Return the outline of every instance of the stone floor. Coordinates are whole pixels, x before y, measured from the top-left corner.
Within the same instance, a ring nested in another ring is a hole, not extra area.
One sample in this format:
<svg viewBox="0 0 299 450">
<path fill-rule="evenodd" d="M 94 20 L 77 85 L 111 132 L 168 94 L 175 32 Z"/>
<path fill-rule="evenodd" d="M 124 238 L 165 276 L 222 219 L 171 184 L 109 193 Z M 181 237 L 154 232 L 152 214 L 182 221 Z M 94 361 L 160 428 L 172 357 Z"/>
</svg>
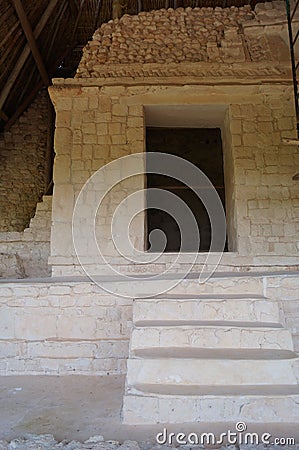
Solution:
<svg viewBox="0 0 299 450">
<path fill-rule="evenodd" d="M 202 423 L 177 425 L 129 426 L 122 425 L 120 417 L 125 380 L 124 376 L 107 376 L 103 377 L 93 376 L 9 376 L 0 378 L 0 440 L 12 441 L 9 445 L 0 441 L 0 450 L 8 449 L 23 450 L 27 449 L 40 450 L 61 448 L 67 450 L 81 449 L 114 450 L 138 449 L 136 442 L 127 443 L 120 449 L 118 443 L 90 442 L 83 444 L 77 444 L 55 443 L 53 436 L 60 442 L 64 440 L 85 442 L 92 436 L 103 436 L 104 440 L 118 441 L 122 443 L 127 440 L 138 441 L 142 450 L 150 450 L 156 442 L 156 436 L 165 426 L 168 432 L 200 433 L 207 432 L 214 432 L 218 437 L 221 432 L 235 429 L 235 424 L 223 424 L 219 423 L 207 424 Z M 299 443 L 299 427 L 295 425 L 283 426 L 279 424 L 273 424 L 269 427 L 259 425 L 259 427 L 248 424 L 248 431 L 261 433 L 268 432 L 277 437 L 294 437 Z M 52 434 L 46 438 L 28 436 L 28 433 L 37 435 Z M 27 435 L 28 439 L 25 441 L 13 439 L 21 438 Z M 299 450 L 299 446 L 295 445 L 289 448 Z M 256 448 L 242 446 L 241 449 Z M 174 443 L 173 447 L 179 445 Z"/>
</svg>

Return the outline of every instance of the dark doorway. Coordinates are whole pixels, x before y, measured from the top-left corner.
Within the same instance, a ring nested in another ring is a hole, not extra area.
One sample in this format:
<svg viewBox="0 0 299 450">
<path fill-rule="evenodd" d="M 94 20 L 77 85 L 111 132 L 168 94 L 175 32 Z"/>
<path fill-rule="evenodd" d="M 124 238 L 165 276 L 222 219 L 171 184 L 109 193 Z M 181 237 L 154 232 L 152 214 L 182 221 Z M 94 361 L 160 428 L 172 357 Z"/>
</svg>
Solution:
<svg viewBox="0 0 299 450">
<path fill-rule="evenodd" d="M 225 196 L 221 131 L 219 128 L 171 128 L 147 127 L 146 132 L 146 148 L 147 152 L 158 152 L 172 154 L 183 158 L 189 161 L 200 169 L 210 180 L 217 191 L 225 209 Z M 163 175 L 147 174 L 147 188 L 153 188 L 164 189 L 171 192 L 176 195 L 188 205 L 192 212 L 196 220 L 200 234 L 200 241 L 199 252 L 206 252 L 210 249 L 211 235 L 211 230 L 209 216 L 203 204 L 196 194 L 187 186 L 175 179 Z M 164 252 L 176 252 L 180 251 L 181 243 L 181 239 L 179 227 L 174 218 L 162 210 L 151 208 L 147 210 L 147 217 L 146 248 L 152 252 L 160 251 L 154 245 L 150 246 L 149 239 L 150 232 L 157 229 L 163 230 L 167 238 L 167 242 Z M 198 242 L 197 248 L 193 248 L 194 244 L 184 250 L 188 252 L 198 251 Z"/>
</svg>

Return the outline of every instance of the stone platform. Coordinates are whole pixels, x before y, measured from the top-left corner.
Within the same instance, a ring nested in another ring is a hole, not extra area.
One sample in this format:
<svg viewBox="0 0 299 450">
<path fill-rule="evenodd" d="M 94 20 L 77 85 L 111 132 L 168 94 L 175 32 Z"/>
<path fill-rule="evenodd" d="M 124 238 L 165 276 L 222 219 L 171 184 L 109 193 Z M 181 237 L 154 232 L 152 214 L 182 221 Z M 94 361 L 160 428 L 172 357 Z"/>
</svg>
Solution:
<svg viewBox="0 0 299 450">
<path fill-rule="evenodd" d="M 298 307 L 299 273 L 289 271 L 276 272 L 218 272 L 203 284 L 198 284 L 198 275 L 194 272 L 181 281 L 179 274 L 172 274 L 172 279 L 178 282 L 171 290 L 158 296 L 142 298 L 143 289 L 146 293 L 151 285 L 157 288 L 163 287 L 163 278 L 158 283 L 142 279 L 128 282 L 103 278 L 101 288 L 86 278 L 72 277 L 31 280 L 3 280 L 0 285 L 1 316 L 0 369 L 2 375 L 88 375 L 127 374 L 123 413 L 124 424 L 137 424 L 217 422 L 244 420 L 250 423 L 273 423 L 281 422 L 298 424 L 299 379 L 298 362 Z M 142 294 L 134 301 L 127 296 L 138 288 Z M 106 291 L 112 287 L 115 295 Z"/>
<path fill-rule="evenodd" d="M 202 285 L 197 285 L 195 280 L 186 280 L 174 288 L 170 294 L 152 298 L 136 299 L 133 304 L 133 324 L 130 343 L 130 354 L 127 366 L 126 391 L 123 409 L 123 421 L 128 424 L 173 423 L 218 420 L 240 420 L 257 423 L 272 422 L 299 422 L 299 388 L 296 373 L 298 362 L 290 330 L 286 328 L 280 302 L 268 296 L 265 279 L 260 276 L 249 276 L 235 277 L 227 276 L 212 278 Z"/>
</svg>

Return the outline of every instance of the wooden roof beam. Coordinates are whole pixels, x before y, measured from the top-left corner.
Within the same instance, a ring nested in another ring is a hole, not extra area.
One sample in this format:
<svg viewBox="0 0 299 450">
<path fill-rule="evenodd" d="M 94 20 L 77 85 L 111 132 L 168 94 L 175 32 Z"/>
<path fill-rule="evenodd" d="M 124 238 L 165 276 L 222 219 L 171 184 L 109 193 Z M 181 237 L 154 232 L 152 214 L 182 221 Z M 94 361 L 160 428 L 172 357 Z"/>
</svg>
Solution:
<svg viewBox="0 0 299 450">
<path fill-rule="evenodd" d="M 98 0 L 97 8 L 96 9 L 94 22 L 93 26 L 93 30 L 94 32 L 97 28 L 97 25 L 100 12 L 101 6 L 101 0 Z"/>
<path fill-rule="evenodd" d="M 1 110 L 0 111 L 0 117 L 3 121 L 7 122 L 9 119 L 9 118 L 5 112 Z"/>
<path fill-rule="evenodd" d="M 76 1 L 72 0 L 68 0 L 68 4 L 71 12 L 74 17 L 76 17 L 78 13 L 78 9 L 79 9 Z"/>
<path fill-rule="evenodd" d="M 33 56 L 35 60 L 43 82 L 47 87 L 50 83 L 50 79 L 46 69 L 35 39 L 33 33 L 32 29 L 22 4 L 20 0 L 12 0 L 14 6 L 16 11 L 22 27 L 25 35 Z"/>
<path fill-rule="evenodd" d="M 29 95 L 25 98 L 23 102 L 5 124 L 4 126 L 4 130 L 8 131 L 10 127 L 16 122 L 18 118 L 26 109 L 34 99 L 40 89 L 42 89 L 44 85 L 42 81 L 39 81 L 34 87 Z M 68 52 L 64 52 L 66 53 L 58 58 L 50 69 L 50 73 L 51 73 L 56 69 L 58 65 L 66 55 L 67 53 Z"/>
<path fill-rule="evenodd" d="M 123 8 L 120 0 L 112 0 L 112 20 L 117 19 L 121 18 L 121 17 L 123 13 Z"/>
<path fill-rule="evenodd" d="M 85 2 L 85 0 L 81 0 L 81 1 L 77 17 L 75 23 L 73 27 L 73 30 L 69 46 L 67 53 L 67 54 L 73 50 L 75 48 L 76 44 L 75 40 L 76 38 L 76 34 L 79 24 L 81 16 Z"/>
<path fill-rule="evenodd" d="M 30 53 L 30 49 L 27 43 L 23 51 L 18 60 L 14 68 L 6 82 L 4 87 L 0 95 L 0 109 L 2 108 L 11 90 L 23 67 Z M 52 14 L 59 0 L 51 0 L 41 18 L 34 31 L 34 35 L 36 39 L 40 35 Z"/>
</svg>

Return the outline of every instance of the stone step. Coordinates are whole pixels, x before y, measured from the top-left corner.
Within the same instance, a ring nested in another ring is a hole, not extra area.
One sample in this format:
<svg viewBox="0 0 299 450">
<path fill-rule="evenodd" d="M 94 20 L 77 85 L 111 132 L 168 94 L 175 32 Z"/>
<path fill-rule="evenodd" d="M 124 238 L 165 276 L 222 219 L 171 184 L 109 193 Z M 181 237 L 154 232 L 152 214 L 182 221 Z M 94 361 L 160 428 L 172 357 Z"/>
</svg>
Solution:
<svg viewBox="0 0 299 450">
<path fill-rule="evenodd" d="M 126 390 L 127 395 L 131 395 L 151 397 L 170 396 L 176 397 L 185 396 L 213 396 L 217 395 L 240 396 L 246 395 L 255 396 L 290 395 L 299 395 L 299 385 L 273 385 L 269 386 L 261 385 L 231 386 L 213 386 L 215 385 L 205 386 L 189 385 L 187 386 L 147 384 L 137 384 L 137 385 Z"/>
<path fill-rule="evenodd" d="M 153 424 L 184 423 L 196 423 L 200 422 L 215 423 L 220 422 L 235 423 L 242 421 L 249 423 L 273 423 L 298 424 L 299 420 L 299 394 L 284 394 L 254 395 L 201 395 L 179 396 L 161 395 L 157 396 L 135 395 L 124 395 L 122 422 L 129 425 Z"/>
<path fill-rule="evenodd" d="M 234 297 L 215 296 L 209 297 L 184 296 L 141 299 L 134 300 L 133 316 L 133 322 L 137 325 L 152 321 L 193 321 L 197 320 L 204 321 L 211 321 L 248 322 L 257 322 L 274 324 L 275 323 L 283 323 L 283 320 L 278 303 L 269 300 L 263 297 L 246 297 L 242 296 Z"/>
<path fill-rule="evenodd" d="M 154 326 L 149 328 L 135 328 L 132 330 L 130 350 L 132 355 L 137 355 L 136 351 L 139 351 L 138 356 L 146 355 L 139 350 L 159 349 L 164 350 L 176 348 L 181 349 L 182 354 L 186 349 L 193 350 L 203 350 L 205 354 L 209 354 L 210 349 L 223 349 L 229 358 L 229 350 L 253 350 L 257 352 L 261 350 L 293 351 L 293 342 L 291 334 L 288 329 L 278 328 L 244 328 L 228 326 L 164 326 L 156 327 Z"/>
<path fill-rule="evenodd" d="M 145 277 L 145 275 L 141 277 L 136 276 L 135 279 L 130 278 L 119 282 L 116 278 L 107 279 L 107 281 L 103 281 L 103 276 L 99 276 L 100 282 L 104 289 L 122 296 L 129 296 L 133 294 L 134 298 L 149 297 L 153 297 L 167 293 L 175 295 L 211 295 L 220 293 L 224 295 L 237 294 L 259 295 L 262 296 L 264 291 L 263 278 L 260 274 L 256 276 L 250 275 L 240 275 L 224 273 L 219 273 L 202 283 L 199 282 L 199 277 L 197 273 L 192 274 L 187 278 L 183 278 L 185 274 L 173 273 L 165 274 Z M 97 280 L 97 275 L 92 278 Z"/>
<path fill-rule="evenodd" d="M 178 385 L 218 386 L 235 385 L 296 385 L 297 381 L 292 366 L 292 360 L 241 360 L 190 358 L 183 359 L 173 358 L 157 358 L 155 359 L 129 359 L 127 363 L 127 377 L 126 382 L 127 388 L 133 387 L 139 384 Z"/>
<path fill-rule="evenodd" d="M 232 294 L 239 295 L 263 295 L 264 290 L 262 277 L 258 276 L 246 275 L 239 276 L 225 273 L 218 273 L 217 275 L 210 278 L 203 283 L 199 283 L 198 274 L 190 274 L 190 277 L 181 280 L 179 284 L 168 291 L 168 295 L 177 294 L 188 294 L 211 295 L 215 294 L 228 295 Z"/>
<path fill-rule="evenodd" d="M 157 358 L 161 359 L 166 358 L 175 358 L 184 359 L 188 358 L 207 359 L 247 360 L 277 360 L 294 359 L 298 356 L 294 351 L 275 349 L 241 349 L 225 348 L 221 349 L 213 348 L 195 348 L 173 347 L 159 347 L 155 348 L 137 349 L 130 352 L 130 357 L 135 358 L 153 359 Z"/>
<path fill-rule="evenodd" d="M 166 293 L 161 291 L 161 280 L 156 283 L 154 292 L 150 292 L 143 281 L 144 298 L 140 295 L 133 303 L 133 324 L 130 343 L 130 355 L 127 366 L 126 389 L 123 406 L 123 422 L 129 424 L 177 423 L 215 422 L 246 420 L 254 423 L 285 422 L 291 423 L 299 420 L 298 404 L 299 400 L 298 375 L 298 359 L 294 349 L 290 331 L 284 327 L 285 323 L 280 304 L 265 298 L 262 276 L 238 276 L 218 273 L 203 284 L 198 283 L 198 278 L 195 273 L 179 283 Z"/>
</svg>

